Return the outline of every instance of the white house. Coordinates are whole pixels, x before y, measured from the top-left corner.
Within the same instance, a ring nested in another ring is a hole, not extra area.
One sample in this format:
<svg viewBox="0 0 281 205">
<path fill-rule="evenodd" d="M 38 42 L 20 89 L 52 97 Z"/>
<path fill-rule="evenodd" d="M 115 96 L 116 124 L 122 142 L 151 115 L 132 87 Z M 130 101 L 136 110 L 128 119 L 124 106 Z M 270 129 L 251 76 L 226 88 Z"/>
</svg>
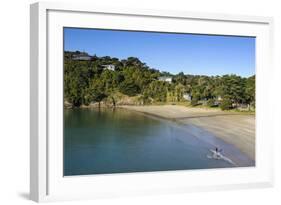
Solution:
<svg viewBox="0 0 281 205">
<path fill-rule="evenodd" d="M 101 65 L 105 68 L 103 69 L 110 70 L 114 71 L 115 69 L 115 65 L 110 64 L 108 65 Z"/>
<path fill-rule="evenodd" d="M 170 83 L 172 82 L 172 77 L 164 76 L 163 77 L 159 77 L 158 80 L 161 81 L 167 82 Z"/>
<path fill-rule="evenodd" d="M 191 101 L 192 96 L 190 96 L 192 95 L 188 93 L 184 93 L 183 96 L 184 99 L 188 101 Z"/>
</svg>

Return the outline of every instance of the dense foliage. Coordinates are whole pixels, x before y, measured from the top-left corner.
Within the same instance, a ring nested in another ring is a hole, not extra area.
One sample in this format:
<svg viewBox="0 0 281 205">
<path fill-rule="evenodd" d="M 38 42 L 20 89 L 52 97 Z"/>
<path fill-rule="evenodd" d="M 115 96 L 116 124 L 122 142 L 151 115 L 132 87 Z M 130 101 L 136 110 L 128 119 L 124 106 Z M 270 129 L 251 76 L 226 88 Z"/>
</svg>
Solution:
<svg viewBox="0 0 281 205">
<path fill-rule="evenodd" d="M 112 58 L 108 56 L 102 57 L 93 56 L 90 60 L 73 60 L 72 56 L 79 52 L 64 52 L 64 97 L 66 101 L 75 107 L 92 103 L 98 103 L 109 100 L 114 106 L 122 100 L 124 96 L 128 98 L 137 98 L 137 102 L 140 104 L 165 103 L 171 103 L 186 102 L 190 100 L 190 105 L 194 105 L 204 104 L 208 106 L 220 106 L 225 110 L 245 106 L 249 108 L 255 106 L 255 76 L 245 78 L 235 75 L 212 76 L 194 75 L 186 75 L 182 72 L 178 74 L 174 75 L 151 68 L 137 58 L 131 57 L 125 60 L 120 60 L 116 58 Z M 159 80 L 160 76 L 168 76 L 172 78 L 172 82 L 168 82 Z M 105 65 L 114 65 L 115 70 L 105 69 Z M 185 95 L 192 96 L 188 100 Z"/>
</svg>

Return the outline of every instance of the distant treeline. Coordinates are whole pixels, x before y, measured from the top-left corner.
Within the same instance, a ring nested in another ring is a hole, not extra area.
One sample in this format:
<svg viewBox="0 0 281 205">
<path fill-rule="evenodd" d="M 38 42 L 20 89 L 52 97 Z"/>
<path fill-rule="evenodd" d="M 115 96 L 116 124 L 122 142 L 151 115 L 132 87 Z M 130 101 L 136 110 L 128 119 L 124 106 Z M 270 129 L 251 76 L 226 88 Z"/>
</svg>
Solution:
<svg viewBox="0 0 281 205">
<path fill-rule="evenodd" d="M 137 58 L 131 57 L 121 60 L 107 56 L 103 57 L 91 56 L 86 60 L 77 60 L 77 55 L 88 55 L 79 51 L 73 52 L 66 51 L 64 54 L 64 99 L 74 107 L 79 107 L 82 105 L 88 105 L 92 103 L 98 103 L 110 100 L 113 106 L 117 105 L 122 100 L 122 96 L 133 97 L 137 100 L 138 104 L 169 103 L 189 102 L 193 106 L 201 104 L 205 104 L 209 106 L 220 106 L 223 110 L 242 107 L 255 108 L 255 76 L 246 78 L 232 74 L 231 75 L 215 76 L 193 75 L 186 75 L 182 72 L 175 75 L 152 68 L 151 68 Z M 168 82 L 159 77 L 169 77 L 172 82 Z M 108 65 L 114 68 L 115 69 L 108 69 Z"/>
</svg>

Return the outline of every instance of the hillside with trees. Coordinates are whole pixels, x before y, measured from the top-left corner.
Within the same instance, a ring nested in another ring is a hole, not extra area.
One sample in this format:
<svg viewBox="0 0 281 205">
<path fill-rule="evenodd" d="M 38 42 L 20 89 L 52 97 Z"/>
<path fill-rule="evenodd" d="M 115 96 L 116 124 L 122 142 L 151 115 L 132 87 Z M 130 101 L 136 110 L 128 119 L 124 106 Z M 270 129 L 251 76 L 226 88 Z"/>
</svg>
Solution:
<svg viewBox="0 0 281 205">
<path fill-rule="evenodd" d="M 120 60 L 117 58 L 106 56 L 102 57 L 92 56 L 87 60 L 74 60 L 74 56 L 80 54 L 89 55 L 86 53 L 64 51 L 64 99 L 68 107 L 77 107 L 93 105 L 99 106 L 104 105 L 110 106 L 127 105 L 172 104 L 180 103 L 193 106 L 203 105 L 213 107 L 221 107 L 222 110 L 226 110 L 244 107 L 248 109 L 254 110 L 255 106 L 255 75 L 247 78 L 232 74 L 220 76 L 187 75 L 182 72 L 175 75 L 167 72 L 162 72 L 148 66 L 135 57 Z M 163 76 L 172 78 L 172 82 L 168 82 L 158 79 Z M 106 69 L 106 65 L 112 65 L 115 69 Z"/>
</svg>

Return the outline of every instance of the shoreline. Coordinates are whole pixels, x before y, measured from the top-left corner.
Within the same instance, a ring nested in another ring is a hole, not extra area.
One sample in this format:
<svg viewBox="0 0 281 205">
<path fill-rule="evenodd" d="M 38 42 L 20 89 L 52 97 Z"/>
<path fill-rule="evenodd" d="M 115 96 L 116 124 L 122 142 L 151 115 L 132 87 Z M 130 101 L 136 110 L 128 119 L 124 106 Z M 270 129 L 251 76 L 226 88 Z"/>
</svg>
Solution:
<svg viewBox="0 0 281 205">
<path fill-rule="evenodd" d="M 100 108 L 97 106 L 85 106 L 78 108 L 71 108 L 74 109 L 123 109 L 146 115 L 161 120 L 165 120 L 185 126 L 193 135 L 210 144 L 217 147 L 222 148 L 224 153 L 232 159 L 242 163 L 241 168 L 245 165 L 251 164 L 251 166 L 255 166 L 255 114 L 253 113 L 229 111 L 222 111 L 218 109 L 214 109 L 205 107 L 189 107 L 181 105 L 145 105 L 141 106 L 137 105 L 119 105 L 115 107 L 110 107 L 102 105 Z"/>
<path fill-rule="evenodd" d="M 167 120 L 169 120 L 186 125 L 190 126 L 195 126 L 206 131 L 211 134 L 215 137 L 224 142 L 235 147 L 252 160 L 255 161 L 255 114 L 247 114 L 236 112 L 229 112 L 204 108 L 194 108 L 176 105 L 152 105 L 150 106 L 123 106 L 117 107 L 129 110 L 138 112 Z"/>
</svg>

